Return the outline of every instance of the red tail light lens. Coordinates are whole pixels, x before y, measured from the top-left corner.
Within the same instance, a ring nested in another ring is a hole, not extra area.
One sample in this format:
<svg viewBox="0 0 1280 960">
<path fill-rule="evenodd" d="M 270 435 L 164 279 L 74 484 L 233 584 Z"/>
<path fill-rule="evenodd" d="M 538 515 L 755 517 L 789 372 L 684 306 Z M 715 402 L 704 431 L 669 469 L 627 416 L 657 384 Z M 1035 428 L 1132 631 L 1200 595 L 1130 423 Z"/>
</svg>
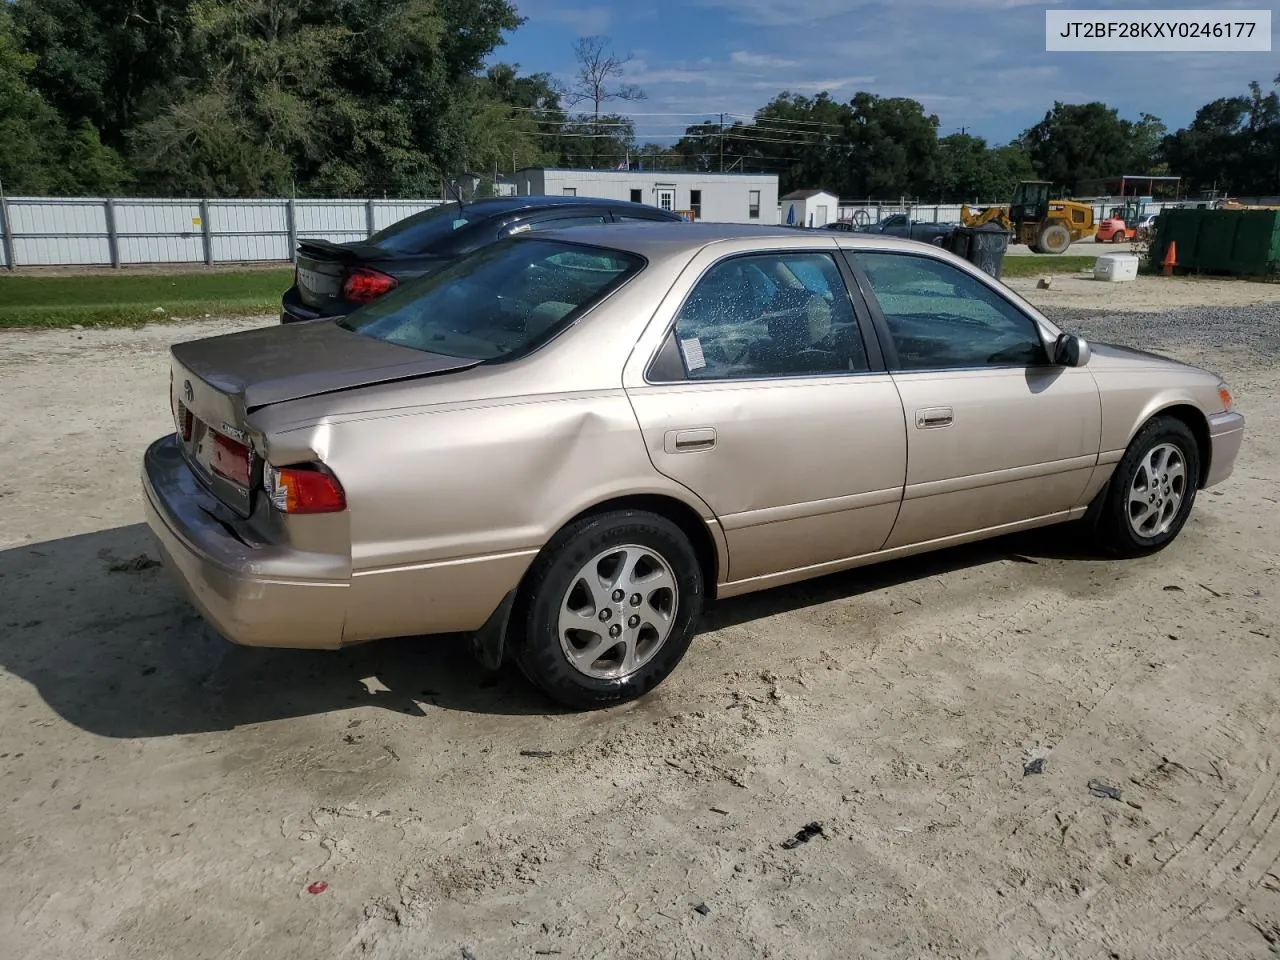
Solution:
<svg viewBox="0 0 1280 960">
<path fill-rule="evenodd" d="M 243 487 L 250 487 L 252 454 L 249 447 L 222 434 L 214 432 L 214 443 L 210 464 L 214 473 Z"/>
<path fill-rule="evenodd" d="M 358 267 L 351 270 L 348 274 L 342 288 L 342 295 L 345 300 L 358 303 L 368 303 L 381 297 L 396 287 L 398 282 L 395 278 L 381 272 L 366 267 Z"/>
<path fill-rule="evenodd" d="M 282 512 L 292 514 L 310 514 L 340 512 L 346 509 L 345 493 L 337 478 L 320 464 L 306 464 L 283 468 L 267 467 L 265 471 L 265 486 L 267 494 L 274 507 Z"/>
</svg>

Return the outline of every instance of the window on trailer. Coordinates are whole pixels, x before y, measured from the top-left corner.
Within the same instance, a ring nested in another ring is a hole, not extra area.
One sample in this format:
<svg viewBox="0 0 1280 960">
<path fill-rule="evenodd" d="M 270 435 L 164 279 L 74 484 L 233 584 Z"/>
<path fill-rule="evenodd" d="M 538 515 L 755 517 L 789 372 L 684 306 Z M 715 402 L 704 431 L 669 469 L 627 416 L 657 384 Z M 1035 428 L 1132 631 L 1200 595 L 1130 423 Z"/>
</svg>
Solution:
<svg viewBox="0 0 1280 960">
<path fill-rule="evenodd" d="M 577 196 L 577 191 L 576 187 L 563 187 L 563 196 Z"/>
<path fill-rule="evenodd" d="M 630 201 L 633 203 L 643 203 L 643 193 L 641 189 L 630 189 Z"/>
<path fill-rule="evenodd" d="M 749 219 L 759 219 L 760 215 L 760 196 L 761 192 L 758 190 L 751 190 L 749 193 Z"/>
<path fill-rule="evenodd" d="M 690 207 L 695 218 L 702 219 L 702 190 L 690 190 Z"/>
</svg>

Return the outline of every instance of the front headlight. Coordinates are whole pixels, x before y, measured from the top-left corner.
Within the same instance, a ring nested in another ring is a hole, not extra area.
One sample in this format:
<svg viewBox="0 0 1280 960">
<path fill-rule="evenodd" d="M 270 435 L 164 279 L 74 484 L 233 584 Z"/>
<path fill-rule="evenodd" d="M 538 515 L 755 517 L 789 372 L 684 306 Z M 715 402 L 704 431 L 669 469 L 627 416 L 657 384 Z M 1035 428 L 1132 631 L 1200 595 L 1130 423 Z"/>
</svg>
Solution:
<svg viewBox="0 0 1280 960">
<path fill-rule="evenodd" d="M 1229 388 L 1225 382 L 1218 384 L 1218 393 L 1220 401 L 1222 405 L 1223 412 L 1231 412 L 1233 408 L 1233 397 Z"/>
</svg>

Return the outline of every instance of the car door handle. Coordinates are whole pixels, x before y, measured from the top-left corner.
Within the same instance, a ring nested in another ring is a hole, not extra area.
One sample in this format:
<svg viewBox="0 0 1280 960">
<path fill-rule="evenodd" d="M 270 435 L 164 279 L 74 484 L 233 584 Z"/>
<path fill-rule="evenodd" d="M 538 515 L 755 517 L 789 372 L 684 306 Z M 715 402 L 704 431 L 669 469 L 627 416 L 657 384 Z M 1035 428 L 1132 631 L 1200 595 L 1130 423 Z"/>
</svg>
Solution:
<svg viewBox="0 0 1280 960">
<path fill-rule="evenodd" d="M 948 407 L 933 407 L 916 410 L 915 423 L 918 429 L 930 429 L 948 426 L 952 424 L 954 418 L 952 408 Z"/>
<path fill-rule="evenodd" d="M 664 449 L 668 454 L 694 452 L 713 448 L 717 440 L 717 434 L 715 429 L 710 427 L 703 427 L 669 431 L 665 435 Z"/>
</svg>

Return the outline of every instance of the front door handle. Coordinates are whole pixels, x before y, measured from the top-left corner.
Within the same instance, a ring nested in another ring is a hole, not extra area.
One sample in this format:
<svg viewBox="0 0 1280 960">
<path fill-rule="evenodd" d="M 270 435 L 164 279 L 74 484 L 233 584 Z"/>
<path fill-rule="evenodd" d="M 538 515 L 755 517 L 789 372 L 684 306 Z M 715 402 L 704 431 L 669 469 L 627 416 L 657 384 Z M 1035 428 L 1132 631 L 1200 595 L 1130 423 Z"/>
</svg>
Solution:
<svg viewBox="0 0 1280 960">
<path fill-rule="evenodd" d="M 915 424 L 918 429 L 930 429 L 944 427 L 951 425 L 954 419 L 952 407 L 932 407 L 917 410 L 915 416 Z"/>
<path fill-rule="evenodd" d="M 665 434 L 664 447 L 665 451 L 669 454 L 694 452 L 713 448 L 717 440 L 717 434 L 715 429 L 710 427 L 702 427 L 669 431 Z"/>
</svg>

